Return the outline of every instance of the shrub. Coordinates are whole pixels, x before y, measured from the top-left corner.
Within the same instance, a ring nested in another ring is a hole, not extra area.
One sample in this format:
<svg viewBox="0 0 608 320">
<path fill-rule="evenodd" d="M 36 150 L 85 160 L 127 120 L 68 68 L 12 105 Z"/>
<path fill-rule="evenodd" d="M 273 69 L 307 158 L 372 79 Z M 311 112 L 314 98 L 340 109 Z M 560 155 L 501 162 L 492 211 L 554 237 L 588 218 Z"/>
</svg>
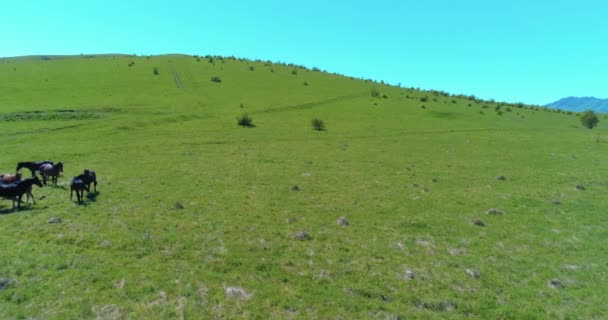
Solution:
<svg viewBox="0 0 608 320">
<path fill-rule="evenodd" d="M 321 119 L 315 118 L 313 119 L 312 119 L 311 123 L 313 130 L 320 131 L 326 131 L 324 122 Z"/>
<path fill-rule="evenodd" d="M 380 96 L 380 93 L 378 89 L 374 87 L 373 87 L 371 91 L 371 96 L 375 98 L 376 98 Z"/>
<path fill-rule="evenodd" d="M 155 75 L 159 75 L 159 71 L 158 67 L 154 67 L 153 70 L 153 74 Z"/>
<path fill-rule="evenodd" d="M 304 81 L 303 84 L 304 86 L 308 86 L 309 85 L 307 81 Z"/>
<path fill-rule="evenodd" d="M 587 110 L 581 115 L 580 119 L 583 126 L 589 129 L 593 129 L 599 122 L 599 120 L 596 114 L 591 110 Z"/>
<path fill-rule="evenodd" d="M 213 82 L 220 83 L 222 82 L 221 78 L 218 76 L 213 76 L 215 77 L 211 77 L 211 81 Z"/>
<path fill-rule="evenodd" d="M 295 69 L 293 70 L 292 70 L 291 74 L 293 75 L 297 75 L 298 73 L 299 72 Z"/>
<path fill-rule="evenodd" d="M 426 97 L 421 97 L 420 100 L 422 102 L 427 102 L 428 100 L 428 96 L 424 96 Z"/>
<path fill-rule="evenodd" d="M 255 67 L 254 66 L 250 66 L 249 69 L 251 71 L 255 71 Z"/>
<path fill-rule="evenodd" d="M 237 123 L 239 126 L 248 127 L 254 127 L 253 120 L 248 114 L 245 113 L 240 116 L 236 118 L 237 122 Z"/>
<path fill-rule="evenodd" d="M 388 95 L 384 94 L 383 93 L 382 98 L 387 99 L 389 98 Z"/>
</svg>

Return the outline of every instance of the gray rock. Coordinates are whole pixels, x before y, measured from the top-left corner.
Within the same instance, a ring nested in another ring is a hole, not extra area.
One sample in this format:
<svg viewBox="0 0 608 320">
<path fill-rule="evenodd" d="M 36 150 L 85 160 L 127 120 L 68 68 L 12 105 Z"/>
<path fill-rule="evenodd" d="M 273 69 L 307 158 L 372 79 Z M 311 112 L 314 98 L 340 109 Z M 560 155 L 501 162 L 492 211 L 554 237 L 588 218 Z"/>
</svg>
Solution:
<svg viewBox="0 0 608 320">
<path fill-rule="evenodd" d="M 54 217 L 50 217 L 52 218 L 49 218 L 47 222 L 50 224 L 57 224 L 62 222 L 62 219 Z"/>
<path fill-rule="evenodd" d="M 491 208 L 487 210 L 486 213 L 490 215 L 499 215 L 503 214 L 503 212 L 499 210 L 494 208 Z"/>
<path fill-rule="evenodd" d="M 449 248 L 448 251 L 452 256 L 461 256 L 466 254 L 466 250 L 465 249 L 453 248 Z"/>
<path fill-rule="evenodd" d="M 410 270 L 406 270 L 403 276 L 404 279 L 410 281 L 408 280 L 413 280 L 415 278 L 416 274 L 414 271 Z"/>
<path fill-rule="evenodd" d="M 474 223 L 473 221 L 474 225 L 482 227 L 485 227 L 486 226 L 484 222 L 483 221 L 478 219 L 479 220 L 475 220 Z"/>
<path fill-rule="evenodd" d="M 0 278 L 0 291 L 4 290 L 12 284 L 14 282 L 10 279 L 6 278 Z"/>
<path fill-rule="evenodd" d="M 307 232 L 303 231 L 297 231 L 293 236 L 295 239 L 303 241 L 311 240 L 311 237 Z"/>
<path fill-rule="evenodd" d="M 479 270 L 470 268 L 468 269 L 466 269 L 465 272 L 467 275 L 473 278 L 479 278 L 480 276 L 481 275 Z"/>
<path fill-rule="evenodd" d="M 553 279 L 548 282 L 548 287 L 554 289 L 563 289 L 564 287 L 563 283 L 559 280 L 557 279 Z"/>
<path fill-rule="evenodd" d="M 347 218 L 345 217 L 341 217 L 337 219 L 336 223 L 341 226 L 348 226 L 349 224 L 349 222 Z"/>
<path fill-rule="evenodd" d="M 236 299 L 247 300 L 251 298 L 252 294 L 248 293 L 245 289 L 238 287 L 225 287 L 224 289 L 225 295 L 227 298 Z"/>
</svg>

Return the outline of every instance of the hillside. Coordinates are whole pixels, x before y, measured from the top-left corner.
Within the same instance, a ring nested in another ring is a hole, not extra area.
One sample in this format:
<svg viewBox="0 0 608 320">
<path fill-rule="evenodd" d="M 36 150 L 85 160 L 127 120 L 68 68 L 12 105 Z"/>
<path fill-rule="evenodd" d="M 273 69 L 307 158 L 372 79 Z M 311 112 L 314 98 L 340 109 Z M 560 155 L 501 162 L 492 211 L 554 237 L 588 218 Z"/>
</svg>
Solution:
<svg viewBox="0 0 608 320">
<path fill-rule="evenodd" d="M 554 108 L 568 111 L 581 112 L 589 109 L 597 112 L 606 113 L 608 112 L 608 99 L 601 99 L 590 97 L 567 97 L 546 105 L 546 106 L 550 108 Z"/>
<path fill-rule="evenodd" d="M 468 97 L 396 87 L 284 64 L 228 58 L 177 56 L 98 56 L 0 60 L 0 134 L 4 151 L 0 161 L 0 171 L 13 172 L 18 161 L 51 159 L 66 164 L 58 186 L 35 187 L 36 204 L 14 212 L 10 201 L 0 200 L 0 318 L 73 319 L 171 319 L 175 318 L 286 319 L 441 319 L 604 318 L 608 313 L 605 302 L 608 273 L 604 250 L 608 246 L 607 185 L 603 173 L 608 170 L 605 120 L 593 131 L 582 128 L 576 115 L 537 107 L 492 103 Z M 81 205 L 69 200 L 68 180 L 86 168 L 97 171 L 100 192 Z M 247 112 L 256 127 L 239 127 L 234 119 Z M 322 119 L 327 130 L 317 132 L 310 127 L 312 118 Z"/>
</svg>

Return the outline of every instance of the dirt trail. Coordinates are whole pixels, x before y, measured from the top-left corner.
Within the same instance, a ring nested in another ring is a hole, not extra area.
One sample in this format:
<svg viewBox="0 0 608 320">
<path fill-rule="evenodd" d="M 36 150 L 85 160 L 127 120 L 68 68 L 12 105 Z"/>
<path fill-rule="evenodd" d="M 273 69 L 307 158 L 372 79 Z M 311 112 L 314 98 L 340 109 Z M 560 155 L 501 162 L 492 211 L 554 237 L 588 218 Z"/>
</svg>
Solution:
<svg viewBox="0 0 608 320">
<path fill-rule="evenodd" d="M 180 74 L 177 71 L 174 65 L 171 62 L 170 67 L 170 71 L 172 75 L 177 88 L 182 88 L 184 87 L 182 82 Z"/>
</svg>

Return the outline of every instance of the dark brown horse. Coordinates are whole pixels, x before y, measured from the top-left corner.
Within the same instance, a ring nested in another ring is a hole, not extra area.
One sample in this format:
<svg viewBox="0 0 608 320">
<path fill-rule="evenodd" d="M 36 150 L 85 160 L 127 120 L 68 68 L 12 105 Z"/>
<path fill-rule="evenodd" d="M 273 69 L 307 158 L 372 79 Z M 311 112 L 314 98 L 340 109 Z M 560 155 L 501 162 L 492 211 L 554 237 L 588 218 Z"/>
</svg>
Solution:
<svg viewBox="0 0 608 320">
<path fill-rule="evenodd" d="M 20 173 L 17 172 L 17 173 L 13 175 L 11 174 L 6 173 L 4 174 L 0 174 L 0 183 L 5 184 L 10 184 L 21 180 L 22 177 Z"/>
<path fill-rule="evenodd" d="M 70 185 L 70 200 L 72 200 L 73 193 L 75 190 L 77 197 L 77 202 L 80 203 L 85 200 L 84 199 L 84 193 L 85 189 L 89 194 L 89 188 L 85 182 L 81 179 L 78 179 L 78 177 L 75 177 L 71 180 Z"/>
<path fill-rule="evenodd" d="M 33 185 L 37 185 L 42 188 L 42 184 L 37 176 L 32 177 L 12 184 L 2 185 L 0 187 L 0 196 L 13 201 L 13 210 L 15 207 L 15 202 L 17 202 L 17 206 L 20 210 L 21 201 L 23 194 L 31 193 L 31 189 Z"/>
<path fill-rule="evenodd" d="M 47 164 L 42 164 L 39 169 L 43 178 L 43 182 L 46 186 L 47 182 L 47 178 L 50 177 L 53 184 L 53 185 L 57 185 L 57 180 L 59 176 L 63 171 L 63 165 L 60 161 L 58 163 L 54 165 L 46 163 Z"/>
<path fill-rule="evenodd" d="M 93 183 L 94 187 L 94 191 L 97 191 L 96 188 L 97 185 L 96 174 L 95 172 L 88 169 L 85 169 L 83 174 L 74 177 L 74 179 L 78 179 L 83 181 L 87 186 L 87 193 L 89 193 L 89 191 L 91 183 Z"/>
<path fill-rule="evenodd" d="M 24 162 L 19 162 L 17 166 L 16 171 L 18 171 L 22 168 L 26 168 L 30 170 L 33 178 L 34 177 L 37 170 L 38 172 L 42 164 L 49 164 L 53 165 L 54 164 L 52 161 L 48 160 L 43 160 L 45 161 L 40 161 L 36 162 L 32 161 Z"/>
</svg>

